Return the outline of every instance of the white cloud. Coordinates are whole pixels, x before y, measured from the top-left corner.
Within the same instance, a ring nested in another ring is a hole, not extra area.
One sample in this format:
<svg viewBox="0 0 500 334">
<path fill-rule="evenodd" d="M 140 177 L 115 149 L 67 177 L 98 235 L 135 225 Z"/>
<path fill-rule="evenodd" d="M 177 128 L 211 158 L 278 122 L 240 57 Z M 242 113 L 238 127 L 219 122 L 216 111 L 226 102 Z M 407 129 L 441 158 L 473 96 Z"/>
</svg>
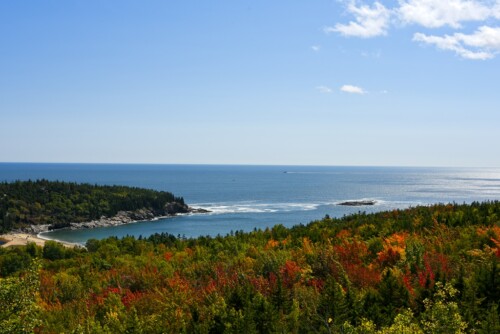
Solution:
<svg viewBox="0 0 500 334">
<path fill-rule="evenodd" d="M 321 93 L 323 93 L 328 94 L 333 92 L 334 91 L 330 88 L 326 86 L 317 86 L 316 89 Z"/>
<path fill-rule="evenodd" d="M 466 45 L 474 47 L 483 48 L 500 51 L 500 27 L 493 28 L 488 26 L 482 26 L 473 34 L 468 35 L 464 34 L 456 34 L 463 42 Z"/>
<path fill-rule="evenodd" d="M 494 28 L 486 26 L 483 26 L 478 28 L 474 33 L 470 34 L 456 33 L 452 35 L 439 36 L 427 35 L 420 33 L 416 33 L 412 40 L 424 43 L 434 45 L 439 49 L 453 51 L 460 56 L 467 59 L 480 60 L 492 59 L 496 54 L 500 52 L 500 28 Z"/>
<path fill-rule="evenodd" d="M 364 94 L 367 92 L 362 88 L 357 86 L 351 85 L 343 85 L 340 89 L 340 91 L 353 94 Z"/>
<path fill-rule="evenodd" d="M 483 2 L 472 0 L 399 0 L 400 6 L 397 10 L 397 16 L 403 23 L 414 24 L 418 24 L 427 28 L 436 28 L 445 26 L 449 26 L 453 28 L 460 28 L 462 22 L 469 21 L 483 21 L 490 17 L 494 16 L 494 8 L 488 6 Z"/>
<path fill-rule="evenodd" d="M 497 0 L 497 3 L 493 9 L 493 15 L 496 19 L 500 19 L 500 0 Z"/>
<path fill-rule="evenodd" d="M 311 49 L 316 52 L 319 52 L 321 50 L 321 46 L 317 45 L 313 45 L 312 47 L 311 45 Z"/>
<path fill-rule="evenodd" d="M 325 33 L 338 33 L 344 36 L 351 36 L 367 38 L 386 35 L 391 27 L 401 28 L 408 24 L 417 25 L 427 29 L 448 27 L 453 29 L 457 32 L 442 36 L 420 32 L 413 34 L 413 41 L 434 45 L 439 49 L 451 51 L 466 59 L 481 60 L 494 58 L 500 51 L 500 27 L 497 27 L 500 19 L 500 0 L 405 0 L 391 1 L 396 5 L 390 9 L 380 2 L 376 1 L 370 6 L 359 0 L 345 0 L 347 11 L 356 19 L 346 24 L 337 23 L 335 26 L 324 28 Z M 469 31 L 459 31 L 466 22 Z M 363 52 L 362 56 L 369 56 Z M 477 30 L 471 32 L 470 28 Z"/>
<path fill-rule="evenodd" d="M 375 2 L 372 7 L 366 5 L 356 6 L 355 2 L 351 1 L 348 6 L 347 11 L 353 15 L 354 15 L 355 21 L 351 21 L 347 24 L 337 24 L 333 27 L 325 27 L 324 30 L 327 33 L 337 32 L 345 36 L 350 36 L 366 38 L 384 35 L 386 35 L 388 30 L 390 15 L 390 11 L 385 6 L 378 2 Z"/>
</svg>

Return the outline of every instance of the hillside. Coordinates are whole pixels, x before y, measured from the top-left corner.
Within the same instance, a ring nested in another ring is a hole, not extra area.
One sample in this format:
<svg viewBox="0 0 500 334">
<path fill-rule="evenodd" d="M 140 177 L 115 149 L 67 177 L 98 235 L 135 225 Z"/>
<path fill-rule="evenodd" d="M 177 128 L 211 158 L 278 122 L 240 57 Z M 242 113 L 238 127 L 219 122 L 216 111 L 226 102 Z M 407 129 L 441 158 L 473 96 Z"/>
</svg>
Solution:
<svg viewBox="0 0 500 334">
<path fill-rule="evenodd" d="M 500 201 L 466 205 L 448 204 L 369 214 L 358 214 L 338 219 L 328 218 L 288 229 L 280 225 L 273 228 L 249 233 L 236 232 L 224 237 L 204 237 L 184 240 L 166 234 L 136 239 L 132 237 L 87 241 L 87 249 L 66 249 L 54 242 L 47 242 L 43 249 L 34 245 L 18 248 L 0 249 L 0 296 L 6 296 L 0 310 L 0 329 L 20 323 L 43 333 L 499 333 L 500 271 Z M 16 305 L 18 311 L 6 323 L 10 305 Z M 22 306 L 14 296 L 24 296 Z"/>
<path fill-rule="evenodd" d="M 58 228 L 67 227 L 72 223 L 88 222 L 103 217 L 113 217 L 121 211 L 128 211 L 132 212 L 143 209 L 149 210 L 152 215 L 159 215 L 173 214 L 177 212 L 187 212 L 188 208 L 181 197 L 176 197 L 168 192 L 122 186 L 105 186 L 42 180 L 35 181 L 18 181 L 10 183 L 0 183 L 0 233 L 18 229 L 26 228 L 32 225 L 50 224 L 52 228 Z"/>
</svg>

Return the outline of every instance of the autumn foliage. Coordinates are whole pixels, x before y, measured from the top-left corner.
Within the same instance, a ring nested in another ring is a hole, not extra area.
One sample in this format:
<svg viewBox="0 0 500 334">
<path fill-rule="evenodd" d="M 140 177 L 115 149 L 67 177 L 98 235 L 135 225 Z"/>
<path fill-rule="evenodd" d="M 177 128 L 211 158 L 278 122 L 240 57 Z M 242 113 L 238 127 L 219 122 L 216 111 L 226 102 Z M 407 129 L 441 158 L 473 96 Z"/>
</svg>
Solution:
<svg viewBox="0 0 500 334">
<path fill-rule="evenodd" d="M 288 229 L 282 226 L 249 233 L 236 232 L 224 237 L 202 237 L 195 239 L 181 239 L 168 235 L 158 235 L 137 239 L 130 237 L 90 241 L 89 249 L 62 249 L 57 259 L 44 257 L 43 250 L 32 247 L 0 250 L 0 275 L 4 279 L 23 278 L 30 269 L 29 259 L 41 258 L 41 267 L 38 271 L 39 287 L 33 300 L 37 306 L 37 321 L 33 321 L 33 330 L 39 333 L 398 333 L 441 333 L 438 328 L 448 328 L 454 333 L 498 333 L 500 329 L 499 311 L 500 291 L 500 202 L 439 205 L 371 214 L 362 213 L 338 219 L 328 218 Z M 27 260 L 16 268 L 10 264 L 18 258 Z"/>
</svg>

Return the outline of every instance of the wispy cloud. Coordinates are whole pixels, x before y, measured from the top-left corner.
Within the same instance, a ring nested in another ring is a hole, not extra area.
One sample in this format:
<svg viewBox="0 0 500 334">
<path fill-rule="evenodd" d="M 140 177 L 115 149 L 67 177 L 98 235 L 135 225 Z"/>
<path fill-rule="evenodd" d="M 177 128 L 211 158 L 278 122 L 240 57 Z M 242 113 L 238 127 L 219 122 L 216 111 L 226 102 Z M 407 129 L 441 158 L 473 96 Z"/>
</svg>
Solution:
<svg viewBox="0 0 500 334">
<path fill-rule="evenodd" d="M 453 34 L 442 35 L 420 32 L 414 34 L 412 40 L 424 44 L 431 44 L 442 50 L 452 51 L 464 59 L 482 60 L 494 58 L 500 51 L 500 21 L 500 0 L 398 0 L 396 6 L 390 8 L 377 1 L 370 6 L 356 0 L 345 1 L 348 13 L 355 19 L 346 24 L 338 23 L 334 26 L 325 28 L 325 33 L 336 33 L 346 36 L 366 38 L 386 35 L 391 27 L 401 28 L 407 25 L 415 25 L 427 29 L 432 29 L 446 27 L 456 30 Z M 462 31 L 465 22 L 468 27 L 472 25 L 473 30 Z"/>
<path fill-rule="evenodd" d="M 343 85 L 340 89 L 340 91 L 347 93 L 354 94 L 365 94 L 366 92 L 364 89 L 358 86 L 350 85 L 346 84 L 348 85 Z"/>
<path fill-rule="evenodd" d="M 327 33 L 337 32 L 345 36 L 350 36 L 366 38 L 378 36 L 387 34 L 387 30 L 389 25 L 390 11 L 385 6 L 378 2 L 375 2 L 372 7 L 365 5 L 357 6 L 355 2 L 351 1 L 346 10 L 355 17 L 355 21 L 351 21 L 347 24 L 337 24 L 333 27 L 325 27 L 324 30 Z"/>
<path fill-rule="evenodd" d="M 316 87 L 316 88 L 320 93 L 329 94 L 333 92 L 333 90 L 329 87 L 321 85 L 319 86 Z"/>
<path fill-rule="evenodd" d="M 315 52 L 319 52 L 321 50 L 321 46 L 319 45 L 315 45 L 311 46 L 311 49 Z"/>
<path fill-rule="evenodd" d="M 472 34 L 456 33 L 452 35 L 439 36 L 427 35 L 420 33 L 416 33 L 413 38 L 414 41 L 435 45 L 438 49 L 453 51 L 460 56 L 467 59 L 483 60 L 493 58 L 496 54 L 500 52 L 500 28 L 493 28 L 486 26 L 482 26 Z"/>
</svg>

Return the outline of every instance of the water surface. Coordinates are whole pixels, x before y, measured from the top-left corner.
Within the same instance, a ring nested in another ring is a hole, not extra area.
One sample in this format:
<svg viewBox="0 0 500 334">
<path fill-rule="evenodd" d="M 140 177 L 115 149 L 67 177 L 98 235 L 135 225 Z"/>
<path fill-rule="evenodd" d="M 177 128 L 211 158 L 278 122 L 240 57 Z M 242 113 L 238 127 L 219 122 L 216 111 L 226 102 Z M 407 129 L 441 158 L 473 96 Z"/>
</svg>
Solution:
<svg viewBox="0 0 500 334">
<path fill-rule="evenodd" d="M 88 238 L 104 238 L 110 236 L 140 235 L 145 236 L 158 232 L 163 232 L 189 237 L 224 234 L 238 230 L 250 231 L 255 228 L 263 229 L 278 224 L 289 226 L 304 224 L 328 215 L 337 217 L 360 211 L 372 212 L 419 205 L 454 202 L 461 203 L 500 199 L 500 168 L 421 168 L 397 167 L 341 167 L 307 166 L 238 166 L 216 165 L 141 165 L 95 164 L 32 164 L 0 163 L 0 181 L 46 179 L 108 185 L 117 184 L 169 191 L 184 198 L 189 205 L 208 209 L 213 213 L 182 216 L 115 227 L 76 231 L 62 230 L 43 234 L 45 237 L 72 242 L 84 243 Z M 336 205 L 340 201 L 364 199 L 377 200 L 376 206 L 350 207 Z"/>
</svg>

